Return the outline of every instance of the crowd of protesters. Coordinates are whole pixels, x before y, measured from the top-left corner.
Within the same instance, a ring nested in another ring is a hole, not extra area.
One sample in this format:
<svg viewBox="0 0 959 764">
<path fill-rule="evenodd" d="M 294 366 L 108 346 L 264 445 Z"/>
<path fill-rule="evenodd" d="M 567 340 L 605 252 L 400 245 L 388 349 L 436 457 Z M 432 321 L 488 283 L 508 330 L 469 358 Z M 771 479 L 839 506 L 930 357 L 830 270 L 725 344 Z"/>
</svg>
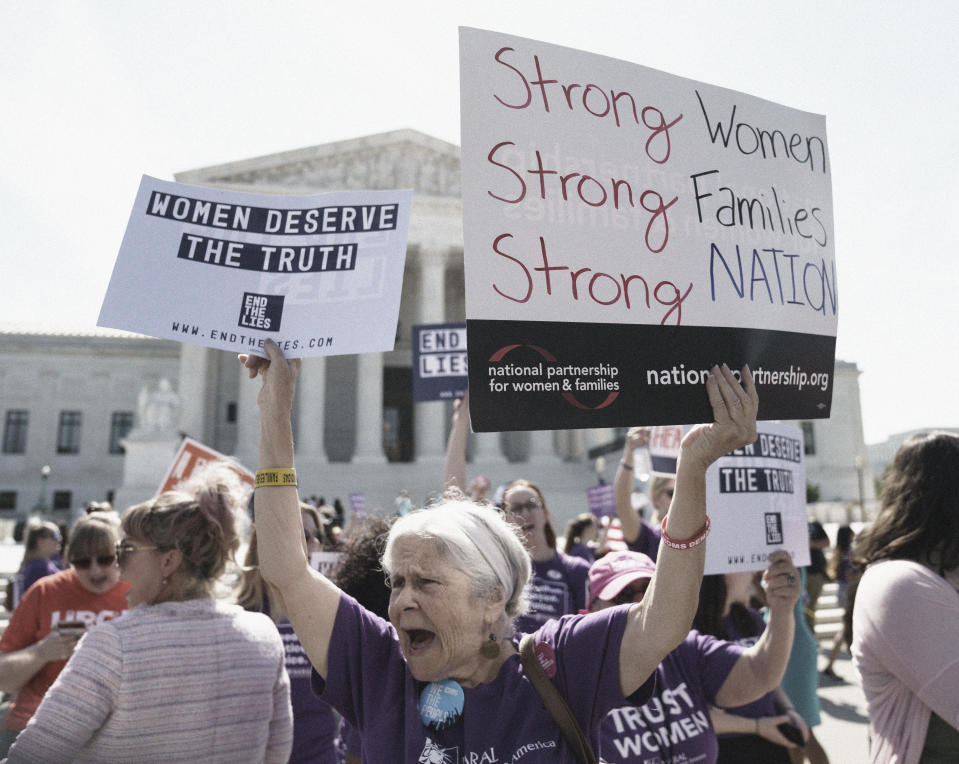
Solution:
<svg viewBox="0 0 959 764">
<path fill-rule="evenodd" d="M 95 506 L 70 529 L 42 522 L 26 527 L 23 561 L 11 586 L 12 616 L 0 642 L 0 690 L 12 696 L 0 751 L 11 762 L 170 760 L 311 762 L 590 761 L 593 754 L 611 762 L 828 762 L 813 729 L 819 723 L 817 641 L 808 618 L 824 581 L 837 580 L 846 614 L 823 673 L 834 677 L 833 662 L 844 644 L 852 649 L 869 705 L 872 762 L 959 761 L 959 512 L 959 437 L 940 433 L 906 441 L 887 479 L 878 520 L 858 537 L 841 527 L 830 560 L 821 526 L 810 527 L 811 568 L 797 570 L 786 553 L 772 554 L 766 571 L 701 577 L 707 533 L 704 470 L 716 458 L 755 439 L 756 393 L 747 369 L 740 382 L 724 367 L 716 367 L 705 390 L 716 418 L 683 439 L 675 477 L 658 477 L 649 488 L 649 520 L 633 507 L 633 455 L 650 437 L 643 427 L 628 430 L 614 485 L 619 544 L 608 543 L 607 529 L 589 512 L 573 518 L 559 537 L 548 504 L 549 489 L 520 476 L 493 494 L 487 477 L 466 478 L 467 397 L 454 411 L 440 500 L 417 510 L 403 488 L 389 519 L 372 514 L 348 526 L 342 505 L 316 496 L 300 501 L 295 482 L 291 413 L 299 365 L 269 343 L 269 358 L 242 358 L 252 377 L 261 377 L 259 471 L 251 504 L 256 528 L 247 535 L 248 502 L 230 469 L 213 468 L 189 484 L 122 513 Z M 231 604 L 216 596 L 215 586 L 233 562 L 240 573 Z M 316 571 L 317 552 L 341 553 L 329 578 Z"/>
</svg>

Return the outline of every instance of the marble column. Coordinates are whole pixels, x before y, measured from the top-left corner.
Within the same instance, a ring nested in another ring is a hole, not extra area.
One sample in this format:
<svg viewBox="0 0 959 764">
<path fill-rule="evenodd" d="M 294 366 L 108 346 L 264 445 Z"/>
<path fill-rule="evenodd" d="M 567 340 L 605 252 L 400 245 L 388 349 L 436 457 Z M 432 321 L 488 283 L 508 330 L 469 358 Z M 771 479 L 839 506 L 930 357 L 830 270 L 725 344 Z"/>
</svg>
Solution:
<svg viewBox="0 0 959 764">
<path fill-rule="evenodd" d="M 201 346 L 185 343 L 181 345 L 179 377 L 177 388 L 182 402 L 178 426 L 180 431 L 201 442 L 208 443 L 212 440 L 212 433 L 208 430 L 206 414 L 208 395 L 212 350 Z"/>
<path fill-rule="evenodd" d="M 584 446 L 583 430 L 575 429 L 565 431 L 563 439 L 563 457 L 565 461 L 579 461 L 583 458 Z"/>
<path fill-rule="evenodd" d="M 258 464 L 259 438 L 260 433 L 258 409 L 256 399 L 262 384 L 261 378 L 249 379 L 249 371 L 241 366 L 238 370 L 239 378 L 237 410 L 237 423 L 236 444 L 234 455 L 240 463 L 248 469 L 255 471 Z"/>
<path fill-rule="evenodd" d="M 530 448 L 528 461 L 537 463 L 550 462 L 556 460 L 554 441 L 554 430 L 538 430 L 530 432 Z"/>
<path fill-rule="evenodd" d="M 356 449 L 352 460 L 353 464 L 381 464 L 387 462 L 383 447 L 383 354 L 379 352 L 358 354 L 358 369 L 356 411 Z"/>
<path fill-rule="evenodd" d="M 423 324 L 445 323 L 445 283 L 446 253 L 444 249 L 432 245 L 432 247 L 422 247 L 419 253 L 419 298 L 418 323 Z M 415 452 L 415 462 L 442 462 L 445 454 L 447 424 L 445 414 L 446 407 L 443 401 L 431 401 L 414 404 Z"/>
<path fill-rule="evenodd" d="M 474 433 L 474 443 L 472 463 L 478 465 L 502 464 L 506 462 L 505 456 L 503 455 L 500 443 L 500 432 Z"/>
<path fill-rule="evenodd" d="M 321 356 L 304 359 L 297 383 L 298 395 L 296 406 L 296 450 L 298 462 L 302 460 L 310 462 L 312 466 L 319 466 L 327 463 L 324 441 L 325 419 L 326 357 Z"/>
</svg>

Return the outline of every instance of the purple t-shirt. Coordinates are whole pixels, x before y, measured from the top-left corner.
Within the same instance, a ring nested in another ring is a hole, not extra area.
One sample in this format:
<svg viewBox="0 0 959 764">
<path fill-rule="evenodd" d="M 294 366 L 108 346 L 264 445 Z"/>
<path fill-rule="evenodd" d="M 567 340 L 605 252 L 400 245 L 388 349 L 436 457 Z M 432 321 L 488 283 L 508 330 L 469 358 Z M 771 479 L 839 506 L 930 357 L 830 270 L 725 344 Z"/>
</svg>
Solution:
<svg viewBox="0 0 959 764">
<path fill-rule="evenodd" d="M 579 543 L 574 543 L 569 550 L 568 555 L 574 557 L 578 557 L 585 560 L 587 563 L 592 564 L 595 560 L 595 553 L 589 546 Z"/>
<path fill-rule="evenodd" d="M 286 669 L 290 679 L 290 692 L 294 718 L 293 743 L 289 764 L 338 764 L 336 741 L 339 729 L 339 721 L 330 705 L 317 697 L 311 687 L 312 666 L 289 622 L 285 621 L 277 624 L 284 645 Z"/>
<path fill-rule="evenodd" d="M 739 707 L 733 707 L 725 709 L 732 714 L 754 719 L 769 716 L 777 715 L 774 692 L 770 692 L 753 702 Z M 759 630 L 759 635 L 744 637 L 731 617 L 727 616 L 723 618 L 723 625 L 731 641 L 745 648 L 755 644 L 765 629 L 766 625 L 761 614 L 753 609 L 748 609 Z M 733 737 L 737 735 L 729 734 L 721 737 Z"/>
<path fill-rule="evenodd" d="M 550 620 L 569 614 L 576 614 L 586 607 L 588 573 L 590 566 L 586 561 L 578 557 L 571 557 L 557 551 L 551 560 L 543 562 L 532 561 L 533 574 L 528 587 L 528 592 L 530 603 L 530 612 L 516 619 L 516 632 L 521 633 L 532 633 Z"/>
<path fill-rule="evenodd" d="M 22 570 L 16 574 L 16 580 L 14 600 L 14 607 L 19 600 L 34 583 L 41 578 L 61 572 L 60 570 L 52 561 L 41 558 L 33 558 L 25 563 Z"/>
<path fill-rule="evenodd" d="M 655 562 L 657 559 L 661 536 L 661 529 L 640 518 L 640 530 L 635 540 L 631 543 L 627 543 L 627 548 L 631 551 L 642 553 L 647 555 Z"/>
<path fill-rule="evenodd" d="M 533 685 L 525 677 L 518 654 L 509 657 L 492 683 L 464 689 L 465 701 L 461 719 L 440 732 L 421 723 L 418 701 L 425 684 L 413 678 L 403 657 L 394 626 L 359 606 L 354 599 L 343 593 L 340 600 L 328 652 L 329 673 L 325 681 L 314 673 L 314 689 L 361 732 L 364 760 L 374 762 L 521 762 L 525 764 L 576 762 L 550 713 L 544 708 Z M 553 680 L 595 748 L 599 748 L 599 724 L 609 710 L 626 702 L 619 688 L 619 647 L 624 632 L 628 608 L 622 607 L 582 616 L 569 616 L 549 623 L 537 632 L 535 641 L 548 643 L 554 650 L 557 670 Z M 632 696 L 638 702 L 647 698 L 651 686 L 649 682 Z"/>
<path fill-rule="evenodd" d="M 358 730 L 341 717 L 340 724 L 340 739 L 342 748 L 344 752 L 349 753 L 362 760 L 362 737 Z"/>
<path fill-rule="evenodd" d="M 683 642 L 665 658 L 656 670 L 656 691 L 643 706 L 627 705 L 613 709 L 603 721 L 601 755 L 610 764 L 709 764 L 717 760 L 718 742 L 709 715 L 709 707 L 742 652 L 742 647 L 692 630 Z"/>
</svg>

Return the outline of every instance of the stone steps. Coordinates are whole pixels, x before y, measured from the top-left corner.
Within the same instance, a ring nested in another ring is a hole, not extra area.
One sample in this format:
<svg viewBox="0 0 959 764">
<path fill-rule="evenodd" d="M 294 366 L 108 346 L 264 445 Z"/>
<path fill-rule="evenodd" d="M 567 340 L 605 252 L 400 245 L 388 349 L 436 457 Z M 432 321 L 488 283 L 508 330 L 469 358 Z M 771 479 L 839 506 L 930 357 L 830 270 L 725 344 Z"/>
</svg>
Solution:
<svg viewBox="0 0 959 764">
<path fill-rule="evenodd" d="M 838 584 L 834 582 L 827 582 L 824 587 L 817 603 L 815 618 L 815 635 L 820 642 L 831 642 L 837 634 L 841 631 L 843 626 L 842 621 L 844 610 L 843 604 L 838 601 Z"/>
</svg>

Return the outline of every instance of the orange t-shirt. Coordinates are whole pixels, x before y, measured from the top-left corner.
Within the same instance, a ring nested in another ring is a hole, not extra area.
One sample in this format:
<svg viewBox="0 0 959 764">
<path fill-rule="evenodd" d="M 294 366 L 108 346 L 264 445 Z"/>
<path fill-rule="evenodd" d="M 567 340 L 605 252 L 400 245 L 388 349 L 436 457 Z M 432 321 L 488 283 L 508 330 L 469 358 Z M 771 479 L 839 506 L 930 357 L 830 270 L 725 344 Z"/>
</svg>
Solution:
<svg viewBox="0 0 959 764">
<path fill-rule="evenodd" d="M 119 615 L 127 609 L 126 594 L 130 585 L 122 580 L 106 593 L 100 594 L 91 593 L 82 586 L 75 571 L 71 568 L 59 573 L 39 579 L 23 596 L 12 614 L 8 625 L 0 639 L 0 651 L 9 652 L 23 649 L 42 640 L 61 622 L 78 620 L 86 623 L 89 628 Z M 49 662 L 20 689 L 9 711 L 6 722 L 7 729 L 19 731 L 23 729 L 38 707 L 44 695 L 66 664 L 66 660 Z"/>
</svg>

